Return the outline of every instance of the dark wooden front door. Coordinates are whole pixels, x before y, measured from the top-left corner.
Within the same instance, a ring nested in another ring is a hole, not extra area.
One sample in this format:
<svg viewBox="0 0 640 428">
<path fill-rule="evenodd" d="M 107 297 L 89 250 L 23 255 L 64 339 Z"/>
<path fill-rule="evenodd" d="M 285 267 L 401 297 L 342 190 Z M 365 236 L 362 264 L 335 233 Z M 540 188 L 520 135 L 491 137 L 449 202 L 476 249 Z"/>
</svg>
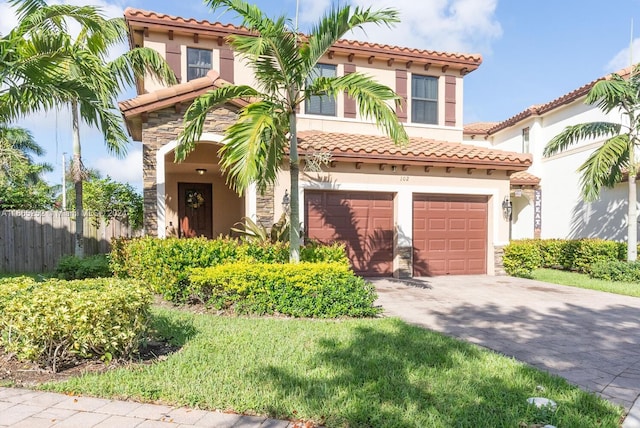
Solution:
<svg viewBox="0 0 640 428">
<path fill-rule="evenodd" d="M 209 238 L 213 238 L 213 228 L 212 215 L 213 211 L 212 186 L 210 183 L 178 183 L 178 204 L 179 226 L 179 237 L 196 237 L 203 236 Z"/>
</svg>

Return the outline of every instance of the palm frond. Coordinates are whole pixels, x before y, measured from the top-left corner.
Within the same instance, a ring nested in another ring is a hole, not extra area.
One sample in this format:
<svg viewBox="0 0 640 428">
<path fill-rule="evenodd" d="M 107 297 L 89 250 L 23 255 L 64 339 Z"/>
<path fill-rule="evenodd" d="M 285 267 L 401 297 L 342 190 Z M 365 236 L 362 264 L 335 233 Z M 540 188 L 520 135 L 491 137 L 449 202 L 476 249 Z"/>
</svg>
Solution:
<svg viewBox="0 0 640 428">
<path fill-rule="evenodd" d="M 602 146 L 595 150 L 583 164 L 577 169 L 581 174 L 581 186 L 584 199 L 588 201 L 593 201 L 597 199 L 601 189 L 605 187 L 611 188 L 621 181 L 624 173 L 630 162 L 630 147 L 628 135 L 617 135 L 606 140 Z"/>
<path fill-rule="evenodd" d="M 608 122 L 591 122 L 587 123 L 567 126 L 562 132 L 554 137 L 546 146 L 543 152 L 543 157 L 548 157 L 561 152 L 565 150 L 569 147 L 587 139 L 594 139 L 602 137 L 607 137 L 619 134 L 622 126 L 620 124 Z"/>
<path fill-rule="evenodd" d="M 368 23 L 390 27 L 399 22 L 399 13 L 396 9 L 389 8 L 375 11 L 370 8 L 365 9 L 358 7 L 352 10 L 350 6 L 346 6 L 341 8 L 332 7 L 320 20 L 318 24 L 312 27 L 307 43 L 307 47 L 304 52 L 307 73 L 311 71 L 315 65 L 331 46 L 344 36 L 350 31 L 359 28 Z"/>
<path fill-rule="evenodd" d="M 256 90 L 248 86 L 227 85 L 227 86 L 210 91 L 196 98 L 184 114 L 184 128 L 177 139 L 179 143 L 175 152 L 175 157 L 176 161 L 182 161 L 195 148 L 195 144 L 200 138 L 202 134 L 207 115 L 211 109 L 224 103 L 236 99 L 254 97 L 260 95 Z"/>
<path fill-rule="evenodd" d="M 147 74 L 162 83 L 168 85 L 173 85 L 177 83 L 176 77 L 173 71 L 160 54 L 151 48 L 143 47 L 132 49 L 109 63 L 107 65 L 114 79 L 118 81 L 120 86 L 127 85 L 134 85 L 136 79 L 145 77 Z"/>
<path fill-rule="evenodd" d="M 356 101 L 361 116 L 375 121 L 378 127 L 382 128 L 396 144 L 407 144 L 409 140 L 405 130 L 394 111 L 388 103 L 390 101 L 395 103 L 397 109 L 400 105 L 400 98 L 388 87 L 377 82 L 370 77 L 359 73 L 352 73 L 341 77 L 331 78 L 324 77 L 316 78 L 307 88 L 307 94 L 326 94 L 335 97 L 344 92 Z"/>
<path fill-rule="evenodd" d="M 263 189 L 274 182 L 284 156 L 287 140 L 285 133 L 288 129 L 283 123 L 286 119 L 287 115 L 282 106 L 266 101 L 257 101 L 243 108 L 237 122 L 230 126 L 225 133 L 224 143 L 219 152 L 221 158 L 220 163 L 223 170 L 227 175 L 227 181 L 238 193 L 242 193 L 251 183 L 257 183 L 259 188 Z"/>
<path fill-rule="evenodd" d="M 633 105 L 635 97 L 635 105 L 638 101 L 638 87 L 634 89 L 630 82 L 624 79 L 617 74 L 613 74 L 610 79 L 600 80 L 590 90 L 585 101 L 588 104 L 596 104 L 603 112 L 608 113 L 625 105 Z"/>
</svg>

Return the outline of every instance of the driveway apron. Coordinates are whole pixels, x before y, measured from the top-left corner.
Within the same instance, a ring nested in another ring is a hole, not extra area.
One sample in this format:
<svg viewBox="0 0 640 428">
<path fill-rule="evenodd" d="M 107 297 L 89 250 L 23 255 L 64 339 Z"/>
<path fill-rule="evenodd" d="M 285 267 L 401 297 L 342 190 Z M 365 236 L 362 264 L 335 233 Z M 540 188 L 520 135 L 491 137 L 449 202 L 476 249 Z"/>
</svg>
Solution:
<svg viewBox="0 0 640 428">
<path fill-rule="evenodd" d="M 386 315 L 399 317 L 409 323 L 454 336 L 513 357 L 538 368 L 560 376 L 588 391 L 594 392 L 611 401 L 623 405 L 628 411 L 640 394 L 640 298 L 636 298 L 510 277 L 468 276 L 450 276 L 402 280 L 388 279 L 371 279 L 379 295 L 377 303 L 383 307 Z"/>
</svg>

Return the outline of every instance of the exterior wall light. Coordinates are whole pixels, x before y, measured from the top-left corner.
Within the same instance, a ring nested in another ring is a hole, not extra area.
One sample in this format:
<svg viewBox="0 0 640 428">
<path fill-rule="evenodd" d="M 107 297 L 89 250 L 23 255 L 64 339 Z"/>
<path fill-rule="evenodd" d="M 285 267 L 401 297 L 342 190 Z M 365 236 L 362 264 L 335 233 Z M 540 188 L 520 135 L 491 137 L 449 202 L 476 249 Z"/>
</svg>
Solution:
<svg viewBox="0 0 640 428">
<path fill-rule="evenodd" d="M 511 221 L 512 211 L 512 202 L 510 201 L 508 196 L 505 196 L 505 197 L 502 203 L 503 215 L 506 221 Z"/>
<path fill-rule="evenodd" d="M 196 171 L 199 175 L 204 175 L 207 171 L 207 169 L 201 168 L 196 168 L 195 172 Z"/>
<path fill-rule="evenodd" d="M 290 212 L 290 197 L 288 193 L 288 190 L 285 189 L 285 193 L 282 200 L 282 207 L 284 212 L 288 215 Z"/>
</svg>

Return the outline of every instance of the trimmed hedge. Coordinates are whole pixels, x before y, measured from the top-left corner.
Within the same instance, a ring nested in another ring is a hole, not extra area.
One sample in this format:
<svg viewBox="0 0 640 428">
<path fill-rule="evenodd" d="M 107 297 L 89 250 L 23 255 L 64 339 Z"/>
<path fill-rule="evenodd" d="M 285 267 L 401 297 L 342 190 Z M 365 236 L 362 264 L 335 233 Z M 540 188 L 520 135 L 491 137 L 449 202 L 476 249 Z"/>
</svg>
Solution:
<svg viewBox="0 0 640 428">
<path fill-rule="evenodd" d="M 564 240 L 556 239 L 548 239 L 546 240 L 521 240 L 513 241 L 504 248 L 504 266 L 507 273 L 512 276 L 531 277 L 532 270 L 544 267 L 576 271 L 582 273 L 590 273 L 592 266 L 600 262 L 613 262 L 623 259 L 626 255 L 626 243 L 594 239 Z"/>
<path fill-rule="evenodd" d="M 98 279 L 67 281 L 53 279 L 38 283 L 29 277 L 0 279 L 0 344 L 6 351 L 15 353 L 19 358 L 34 361 L 54 370 L 62 363 L 67 363 L 79 359 L 98 357 L 106 361 L 119 356 L 127 356 L 136 350 L 147 325 L 152 295 L 146 288 L 137 282 L 114 279 Z"/>
<path fill-rule="evenodd" d="M 623 282 L 640 282 L 640 261 L 631 262 L 616 260 L 618 261 L 600 261 L 591 266 L 590 275 L 592 278 Z"/>
<path fill-rule="evenodd" d="M 382 309 L 372 306 L 377 297 L 372 285 L 357 277 L 345 263 L 329 262 L 286 264 L 282 265 L 265 263 L 236 262 L 208 268 L 197 268 L 192 270 L 189 276 L 184 298 L 190 301 L 197 301 L 218 309 L 228 310 L 241 314 L 280 314 L 298 317 L 334 318 L 344 316 L 361 317 L 378 315 Z"/>
<path fill-rule="evenodd" d="M 68 280 L 92 278 L 107 277 L 111 277 L 113 274 L 110 267 L 108 256 L 101 254 L 82 258 L 71 255 L 62 257 L 59 261 L 55 271 L 56 278 Z"/>
<path fill-rule="evenodd" d="M 161 294 L 170 301 L 178 302 L 183 300 L 184 288 L 189 270 L 193 268 L 204 268 L 227 263 L 240 262 L 285 264 L 289 259 L 289 247 L 287 243 L 261 244 L 244 243 L 230 238 L 220 238 L 213 240 L 202 238 L 181 239 L 175 238 L 162 239 L 146 237 L 131 239 L 120 239 L 112 243 L 111 267 L 117 277 L 138 279 L 149 285 L 157 293 Z M 343 246 L 337 244 L 330 246 L 309 245 L 301 250 L 301 260 L 317 262 L 337 262 L 348 266 L 349 263 Z"/>
</svg>

